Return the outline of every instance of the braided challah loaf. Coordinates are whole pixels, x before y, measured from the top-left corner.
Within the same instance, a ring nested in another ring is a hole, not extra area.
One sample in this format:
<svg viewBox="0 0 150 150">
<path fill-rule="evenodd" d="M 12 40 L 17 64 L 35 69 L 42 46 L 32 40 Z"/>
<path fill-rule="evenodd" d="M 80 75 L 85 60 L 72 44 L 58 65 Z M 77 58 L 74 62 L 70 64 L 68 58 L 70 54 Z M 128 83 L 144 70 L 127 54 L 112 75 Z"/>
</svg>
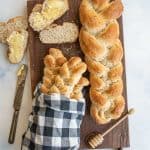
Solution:
<svg viewBox="0 0 150 150">
<path fill-rule="evenodd" d="M 73 57 L 68 60 L 64 57 L 61 51 L 57 49 L 51 48 L 49 51 L 49 55 L 46 56 L 44 60 L 45 67 L 44 72 L 43 83 L 41 86 L 41 91 L 46 94 L 59 93 L 64 95 L 68 97 L 68 98 L 79 99 L 83 97 L 82 93 L 82 89 L 83 87 L 88 85 L 89 83 L 87 79 L 82 77 L 82 74 L 86 71 L 87 67 L 85 63 L 83 63 L 81 59 L 78 57 Z"/>
<path fill-rule="evenodd" d="M 80 7 L 80 19 L 83 26 L 82 27 L 80 33 L 80 42 L 81 48 L 85 55 L 85 60 L 87 64 L 90 75 L 90 82 L 91 86 L 90 91 L 90 98 L 92 103 L 90 112 L 95 121 L 100 124 L 105 124 L 109 122 L 113 119 L 120 117 L 124 110 L 125 104 L 124 99 L 122 95 L 123 88 L 122 75 L 123 71 L 123 67 L 121 62 L 123 54 L 123 50 L 122 45 L 119 39 L 119 27 L 118 23 L 116 19 L 121 16 L 123 10 L 123 6 L 120 0 L 115 0 L 110 2 L 109 0 L 82 0 Z"/>
</svg>

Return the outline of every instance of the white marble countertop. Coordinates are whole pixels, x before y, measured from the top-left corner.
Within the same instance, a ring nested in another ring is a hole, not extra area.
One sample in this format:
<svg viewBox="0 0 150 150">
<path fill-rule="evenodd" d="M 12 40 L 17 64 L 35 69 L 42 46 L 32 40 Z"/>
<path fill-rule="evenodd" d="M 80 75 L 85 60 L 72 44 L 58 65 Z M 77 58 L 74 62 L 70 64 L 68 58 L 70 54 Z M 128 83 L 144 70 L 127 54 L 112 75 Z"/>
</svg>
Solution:
<svg viewBox="0 0 150 150">
<path fill-rule="evenodd" d="M 130 0 L 132 1 L 123 0 L 125 8 L 124 15 L 124 35 L 125 43 L 126 63 L 127 79 L 128 95 L 129 107 L 136 107 L 136 114 L 130 118 L 130 135 L 131 147 L 127 150 L 150 150 L 149 138 L 150 140 L 150 117 L 147 115 L 150 114 L 150 49 L 148 44 L 150 40 L 150 21 L 149 17 L 150 11 L 149 7 L 150 5 L 150 1 L 146 0 Z M 15 91 L 16 81 L 16 72 L 18 68 L 18 65 L 11 65 L 8 61 L 6 57 L 6 47 L 0 43 L 0 150 L 20 150 L 21 137 L 27 125 L 28 115 L 31 109 L 31 105 L 32 101 L 31 99 L 30 84 L 30 77 L 29 73 L 26 83 L 22 106 L 21 109 L 17 131 L 15 145 L 8 145 L 8 137 L 13 111 L 13 99 Z M 18 15 L 22 15 L 25 11 L 26 5 L 26 0 L 6 0 L 1 2 L 0 7 L 0 21 L 5 21 L 10 18 Z M 27 56 L 24 60 L 24 62 L 28 62 Z"/>
</svg>

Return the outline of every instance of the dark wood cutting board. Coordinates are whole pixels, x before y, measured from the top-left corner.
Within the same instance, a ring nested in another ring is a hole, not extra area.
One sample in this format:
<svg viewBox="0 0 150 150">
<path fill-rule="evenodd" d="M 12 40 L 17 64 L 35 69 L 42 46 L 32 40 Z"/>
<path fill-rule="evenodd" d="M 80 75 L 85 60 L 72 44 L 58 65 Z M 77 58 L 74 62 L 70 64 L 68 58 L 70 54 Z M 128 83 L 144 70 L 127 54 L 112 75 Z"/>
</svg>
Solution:
<svg viewBox="0 0 150 150">
<path fill-rule="evenodd" d="M 48 49 L 53 47 L 56 48 L 60 48 L 63 52 L 66 57 L 76 56 L 77 55 L 83 58 L 83 55 L 80 48 L 79 41 L 75 43 L 69 44 L 42 44 L 39 39 L 39 35 L 38 33 L 33 31 L 31 27 L 29 27 L 29 44 L 30 64 L 31 78 L 32 92 L 39 81 L 41 81 L 43 73 L 44 64 L 43 63 L 43 59 L 46 54 L 48 54 Z M 105 139 L 103 143 L 99 148 L 113 148 L 128 147 L 129 145 L 129 138 L 128 123 L 128 119 L 127 119 L 122 123 L 115 129 L 105 137 Z M 86 105 L 86 114 L 83 120 L 83 122 L 81 126 L 81 148 L 88 148 L 85 141 L 85 137 L 92 132 L 103 132 L 115 123 L 115 120 L 110 123 L 106 125 L 98 125 L 94 122 L 90 116 L 89 112 L 90 108 L 90 103 L 88 91 L 89 87 L 85 89 Z M 56 21 L 54 22 L 60 24 L 61 24 L 65 21 L 74 22 L 80 27 L 79 14 L 79 7 L 81 0 L 69 0 L 70 9 L 69 10 L 66 14 Z M 43 0 L 29 0 L 28 2 L 27 0 L 28 16 L 32 10 L 32 9 L 35 4 L 43 2 Z M 123 79 L 124 81 L 124 92 L 123 94 L 126 100 L 126 105 L 125 112 L 127 112 L 127 104 L 126 83 L 126 78 L 125 69 L 124 71 Z M 123 18 L 119 19 L 121 36 L 120 34 L 120 37 L 123 44 L 123 30 L 122 19 Z M 125 56 L 123 60 L 124 68 L 125 68 Z"/>
</svg>

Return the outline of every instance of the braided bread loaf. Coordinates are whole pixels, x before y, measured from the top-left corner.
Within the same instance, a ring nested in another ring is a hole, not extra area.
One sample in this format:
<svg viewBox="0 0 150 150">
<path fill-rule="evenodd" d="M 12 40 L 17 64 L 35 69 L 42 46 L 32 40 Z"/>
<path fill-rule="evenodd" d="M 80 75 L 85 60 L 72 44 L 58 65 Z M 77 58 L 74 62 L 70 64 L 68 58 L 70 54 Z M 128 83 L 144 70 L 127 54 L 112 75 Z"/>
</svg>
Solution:
<svg viewBox="0 0 150 150">
<path fill-rule="evenodd" d="M 98 124 L 105 124 L 109 122 L 113 119 L 120 117 L 124 110 L 125 104 L 124 99 L 122 95 L 123 88 L 122 75 L 123 71 L 123 67 L 121 62 L 123 54 L 123 50 L 121 42 L 119 39 L 119 27 L 118 23 L 116 19 L 121 16 L 123 10 L 123 6 L 120 0 L 115 0 L 110 2 L 110 0 L 82 0 L 80 7 L 80 19 L 83 26 L 82 27 L 80 33 L 80 45 L 82 50 L 85 55 L 85 60 L 87 64 L 90 75 L 90 82 L 91 86 L 90 91 L 90 98 L 92 103 L 91 106 L 91 115 Z"/>
<path fill-rule="evenodd" d="M 49 52 L 49 55 L 46 56 L 44 60 L 45 67 L 44 72 L 43 83 L 41 86 L 41 91 L 46 94 L 57 93 L 63 94 L 69 98 L 79 99 L 83 97 L 82 93 L 82 89 L 83 87 L 88 85 L 89 83 L 87 79 L 82 77 L 82 74 L 86 71 L 87 67 L 85 63 L 83 63 L 81 59 L 78 57 L 73 57 L 68 60 L 64 57 L 61 51 L 57 49 L 51 48 Z"/>
</svg>

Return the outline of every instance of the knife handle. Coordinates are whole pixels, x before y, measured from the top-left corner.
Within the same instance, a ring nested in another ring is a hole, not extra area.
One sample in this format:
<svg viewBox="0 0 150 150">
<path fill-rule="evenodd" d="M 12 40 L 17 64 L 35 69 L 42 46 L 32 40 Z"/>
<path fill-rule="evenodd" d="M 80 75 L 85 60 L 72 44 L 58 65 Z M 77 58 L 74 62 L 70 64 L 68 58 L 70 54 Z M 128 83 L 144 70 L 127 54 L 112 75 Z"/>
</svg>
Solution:
<svg viewBox="0 0 150 150">
<path fill-rule="evenodd" d="M 17 123 L 18 121 L 19 111 L 15 111 L 13 115 L 13 118 L 10 131 L 8 142 L 9 144 L 13 144 L 15 139 L 16 131 Z"/>
</svg>

